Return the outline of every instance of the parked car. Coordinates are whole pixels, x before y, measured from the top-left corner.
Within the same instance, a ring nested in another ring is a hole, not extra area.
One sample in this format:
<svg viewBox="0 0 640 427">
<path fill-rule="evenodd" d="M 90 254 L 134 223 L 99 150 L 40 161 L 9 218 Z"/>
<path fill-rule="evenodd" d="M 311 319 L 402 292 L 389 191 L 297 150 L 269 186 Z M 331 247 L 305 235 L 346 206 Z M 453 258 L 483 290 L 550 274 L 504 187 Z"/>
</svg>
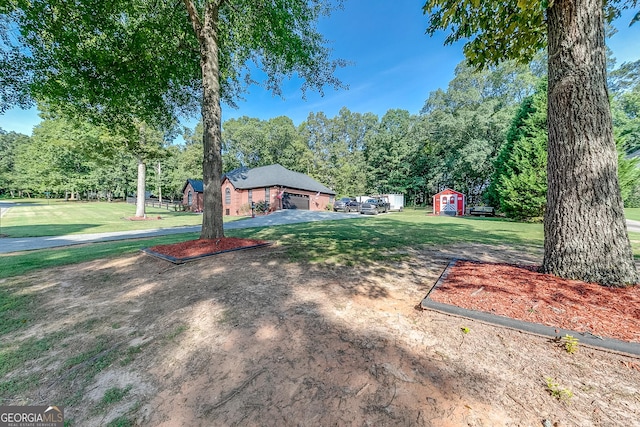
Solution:
<svg viewBox="0 0 640 427">
<path fill-rule="evenodd" d="M 347 213 L 352 212 L 359 212 L 360 208 L 360 203 L 355 200 L 355 198 L 348 197 L 344 197 L 335 201 L 333 208 L 334 212 L 342 211 Z"/>
<path fill-rule="evenodd" d="M 366 200 L 361 204 L 360 209 L 360 214 L 372 214 L 385 213 L 389 211 L 390 205 L 387 199 L 379 198 L 375 199 L 371 198 Z"/>
</svg>

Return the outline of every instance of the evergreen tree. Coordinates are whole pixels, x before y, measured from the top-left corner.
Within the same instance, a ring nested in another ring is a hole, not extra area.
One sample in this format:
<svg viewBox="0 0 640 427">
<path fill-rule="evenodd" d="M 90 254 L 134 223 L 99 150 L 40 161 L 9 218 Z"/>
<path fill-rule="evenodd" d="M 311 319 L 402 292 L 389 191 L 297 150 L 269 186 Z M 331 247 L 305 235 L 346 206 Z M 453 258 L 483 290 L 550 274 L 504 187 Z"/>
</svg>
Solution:
<svg viewBox="0 0 640 427">
<path fill-rule="evenodd" d="M 542 218 L 546 202 L 547 179 L 546 174 L 547 155 L 546 86 L 540 88 L 535 94 L 525 99 L 519 109 L 508 132 L 506 141 L 499 154 L 495 164 L 495 171 L 488 193 L 489 204 L 495 205 L 510 218 L 523 219 Z"/>
</svg>

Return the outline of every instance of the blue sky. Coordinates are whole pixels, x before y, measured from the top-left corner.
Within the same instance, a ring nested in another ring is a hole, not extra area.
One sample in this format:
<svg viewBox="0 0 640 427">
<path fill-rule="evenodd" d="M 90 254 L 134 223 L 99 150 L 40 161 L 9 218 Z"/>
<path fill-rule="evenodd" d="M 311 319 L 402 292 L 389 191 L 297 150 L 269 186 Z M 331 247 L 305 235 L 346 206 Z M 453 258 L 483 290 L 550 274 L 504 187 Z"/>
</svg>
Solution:
<svg viewBox="0 0 640 427">
<path fill-rule="evenodd" d="M 351 61 L 352 65 L 337 71 L 337 75 L 350 89 L 336 91 L 328 87 L 323 97 L 314 92 L 307 92 L 305 101 L 300 90 L 300 82 L 295 79 L 285 82 L 283 89 L 283 98 L 275 96 L 258 86 L 252 86 L 237 110 L 223 104 L 223 120 L 245 116 L 256 117 L 264 120 L 279 116 L 289 116 L 297 126 L 311 113 L 323 112 L 329 117 L 335 116 L 343 106 L 354 112 L 364 113 L 369 112 L 382 116 L 390 109 L 397 108 L 405 109 L 414 114 L 418 113 L 431 92 L 439 88 L 445 89 L 453 77 L 456 65 L 463 60 L 462 43 L 448 46 L 443 45 L 444 33 L 431 37 L 425 34 L 427 19 L 422 13 L 423 0 L 400 0 L 396 2 L 385 0 L 346 0 L 344 9 L 335 11 L 330 17 L 320 22 L 319 29 L 331 43 L 335 57 Z M 628 11 L 614 24 L 619 31 L 607 42 L 619 63 L 640 59 L 640 22 L 631 27 L 627 26 L 636 11 Z M 0 116 L 0 128 L 30 135 L 33 127 L 40 122 L 37 111 L 13 109 Z M 199 118 L 184 120 L 185 125 L 193 127 Z"/>
</svg>

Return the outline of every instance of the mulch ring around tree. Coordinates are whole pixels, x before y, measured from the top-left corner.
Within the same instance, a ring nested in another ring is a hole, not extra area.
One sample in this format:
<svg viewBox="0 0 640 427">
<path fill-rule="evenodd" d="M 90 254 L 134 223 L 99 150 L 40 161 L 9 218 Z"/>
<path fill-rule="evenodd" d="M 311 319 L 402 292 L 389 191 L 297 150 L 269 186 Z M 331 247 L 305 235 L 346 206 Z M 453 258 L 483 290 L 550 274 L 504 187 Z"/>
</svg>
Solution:
<svg viewBox="0 0 640 427">
<path fill-rule="evenodd" d="M 143 249 L 144 253 L 178 264 L 228 252 L 240 250 L 252 249 L 271 245 L 271 242 L 260 240 L 229 237 L 225 237 L 217 239 L 199 239 L 165 245 L 159 245 Z"/>
<path fill-rule="evenodd" d="M 633 354 L 640 355 L 640 285 L 619 288 L 605 287 L 598 284 L 560 278 L 552 275 L 539 273 L 537 266 L 481 262 L 465 260 L 453 260 L 422 303 L 422 307 L 439 310 L 540 334 L 561 337 L 566 334 L 580 338 L 581 342 Z"/>
</svg>

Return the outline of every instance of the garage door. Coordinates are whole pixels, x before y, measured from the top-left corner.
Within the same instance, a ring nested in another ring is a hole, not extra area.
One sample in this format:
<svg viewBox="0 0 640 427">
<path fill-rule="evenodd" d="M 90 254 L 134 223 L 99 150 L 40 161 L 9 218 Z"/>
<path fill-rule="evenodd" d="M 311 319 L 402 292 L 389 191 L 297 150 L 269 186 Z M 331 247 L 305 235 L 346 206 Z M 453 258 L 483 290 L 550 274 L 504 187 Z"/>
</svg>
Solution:
<svg viewBox="0 0 640 427">
<path fill-rule="evenodd" d="M 283 196 L 283 209 L 294 209 L 309 210 L 309 196 L 305 195 L 290 193 L 285 192 Z"/>
</svg>

